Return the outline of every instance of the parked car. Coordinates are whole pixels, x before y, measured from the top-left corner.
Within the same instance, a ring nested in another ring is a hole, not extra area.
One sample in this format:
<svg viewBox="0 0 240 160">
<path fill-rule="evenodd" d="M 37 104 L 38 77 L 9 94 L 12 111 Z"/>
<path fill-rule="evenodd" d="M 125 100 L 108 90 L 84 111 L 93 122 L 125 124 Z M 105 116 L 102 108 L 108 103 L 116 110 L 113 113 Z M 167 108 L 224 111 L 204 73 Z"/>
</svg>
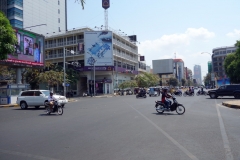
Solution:
<svg viewBox="0 0 240 160">
<path fill-rule="evenodd" d="M 208 96 L 209 94 L 210 98 L 216 98 L 220 96 L 234 96 L 234 98 L 238 98 L 239 100 L 240 96 L 240 85 L 224 85 L 222 86 L 217 89 L 213 89 L 208 91 Z"/>
<path fill-rule="evenodd" d="M 24 91 L 21 91 L 18 96 L 17 99 L 16 103 L 22 108 L 20 109 L 26 109 L 30 106 L 35 106 L 35 108 L 39 108 L 40 106 L 44 106 L 45 104 L 48 100 L 48 96 L 50 95 L 50 91 L 48 90 L 28 90 Z M 66 103 L 68 103 L 68 101 L 65 96 L 58 95 L 54 95 L 55 98 L 62 100 L 63 107 Z"/>
</svg>

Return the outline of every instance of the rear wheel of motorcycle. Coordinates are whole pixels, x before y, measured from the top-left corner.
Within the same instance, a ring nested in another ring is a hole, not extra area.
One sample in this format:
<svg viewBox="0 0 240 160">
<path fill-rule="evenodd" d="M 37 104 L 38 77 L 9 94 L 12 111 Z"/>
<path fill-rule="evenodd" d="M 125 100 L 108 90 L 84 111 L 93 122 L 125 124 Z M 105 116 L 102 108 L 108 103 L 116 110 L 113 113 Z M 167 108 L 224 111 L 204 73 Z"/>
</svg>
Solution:
<svg viewBox="0 0 240 160">
<path fill-rule="evenodd" d="M 205 97 L 207 94 L 205 91 L 204 93 Z"/>
<path fill-rule="evenodd" d="M 176 112 L 180 115 L 184 114 L 185 112 L 185 107 L 182 105 L 178 105 L 176 109 Z"/>
<path fill-rule="evenodd" d="M 199 93 L 197 91 L 196 95 L 199 96 Z"/>
<path fill-rule="evenodd" d="M 162 105 L 156 104 L 155 107 L 156 107 L 156 111 L 159 113 L 163 113 L 164 111 L 165 110 L 160 110 L 164 108 Z"/>
<path fill-rule="evenodd" d="M 60 107 L 58 109 L 58 115 L 62 115 L 63 113 L 63 109 L 64 108 Z"/>
<path fill-rule="evenodd" d="M 138 98 L 138 95 L 136 95 L 136 98 Z"/>
<path fill-rule="evenodd" d="M 179 96 L 182 96 L 182 93 L 180 91 Z"/>
<path fill-rule="evenodd" d="M 183 96 L 186 97 L 188 95 L 185 93 L 183 93 Z"/>
<path fill-rule="evenodd" d="M 144 98 L 147 98 L 146 94 L 145 96 L 144 94 Z"/>
<path fill-rule="evenodd" d="M 47 107 L 46 110 L 47 110 L 47 114 L 50 115 L 51 113 L 50 107 Z"/>
</svg>

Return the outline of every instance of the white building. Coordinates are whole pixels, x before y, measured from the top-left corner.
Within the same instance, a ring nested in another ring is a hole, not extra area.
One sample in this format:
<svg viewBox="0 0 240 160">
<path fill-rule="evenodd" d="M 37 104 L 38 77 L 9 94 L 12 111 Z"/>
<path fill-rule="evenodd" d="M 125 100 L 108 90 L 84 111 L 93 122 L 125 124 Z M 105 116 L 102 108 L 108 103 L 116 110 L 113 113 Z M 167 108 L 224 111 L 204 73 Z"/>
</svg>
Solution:
<svg viewBox="0 0 240 160">
<path fill-rule="evenodd" d="M 66 57 L 65 59 L 67 63 L 66 68 L 72 68 L 78 71 L 80 75 L 80 77 L 77 83 L 70 84 L 68 90 L 72 89 L 75 95 L 82 95 L 82 93 L 92 93 L 94 88 L 92 82 L 94 79 L 93 67 L 89 66 L 85 66 L 84 60 L 85 56 L 89 56 L 86 52 L 85 46 L 84 35 L 84 31 L 94 31 L 93 29 L 87 28 L 82 28 L 69 31 L 63 34 L 55 35 L 46 37 L 45 42 L 46 57 L 45 58 L 46 62 L 51 62 L 63 66 L 63 61 L 64 49 L 65 47 Z M 138 74 L 139 63 L 138 60 L 138 48 L 136 44 L 132 42 L 126 37 L 121 36 L 113 31 L 112 34 L 112 49 L 113 65 L 95 66 L 95 85 L 97 94 L 109 94 L 113 93 L 114 89 L 117 89 L 119 84 L 125 81 L 132 80 L 136 74 Z M 78 67 L 71 65 L 73 61 L 79 63 Z M 62 86 L 60 85 L 55 88 L 55 90 L 63 90 Z M 71 54 L 69 50 L 73 50 L 76 54 Z M 42 85 L 41 88 L 46 87 L 46 85 Z"/>
<path fill-rule="evenodd" d="M 24 29 L 40 34 L 46 35 L 47 33 L 51 35 L 52 34 L 59 32 L 65 32 L 67 28 L 67 15 L 66 17 L 67 11 L 66 0 L 1 0 L 0 10 L 4 12 L 10 21 L 11 25 L 18 28 Z"/>
</svg>

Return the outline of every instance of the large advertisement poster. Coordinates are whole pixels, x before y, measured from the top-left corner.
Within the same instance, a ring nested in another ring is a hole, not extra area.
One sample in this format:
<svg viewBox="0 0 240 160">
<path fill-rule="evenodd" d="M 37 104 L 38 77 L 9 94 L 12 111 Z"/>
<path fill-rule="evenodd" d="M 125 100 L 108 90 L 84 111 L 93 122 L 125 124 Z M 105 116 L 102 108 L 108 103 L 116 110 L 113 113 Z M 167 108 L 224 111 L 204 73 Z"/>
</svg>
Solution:
<svg viewBox="0 0 240 160">
<path fill-rule="evenodd" d="M 15 52 L 13 53 L 9 53 L 8 55 L 8 59 L 3 61 L 0 61 L 0 63 L 8 65 L 20 66 L 31 67 L 43 67 L 44 65 L 43 55 L 44 47 L 44 37 L 35 33 L 30 32 L 20 29 L 16 29 L 15 27 L 15 31 L 17 39 L 17 43 L 15 47 Z"/>
<path fill-rule="evenodd" d="M 230 79 L 228 78 L 223 78 L 219 80 L 217 80 L 217 83 L 218 87 L 224 85 L 229 85 L 230 83 Z"/>
<path fill-rule="evenodd" d="M 96 66 L 113 66 L 113 51 L 112 36 L 112 32 L 110 31 L 88 31 L 84 32 L 84 37 L 85 59 L 84 57 L 85 62 L 85 66 L 92 66 L 94 62 L 95 67 Z"/>
</svg>

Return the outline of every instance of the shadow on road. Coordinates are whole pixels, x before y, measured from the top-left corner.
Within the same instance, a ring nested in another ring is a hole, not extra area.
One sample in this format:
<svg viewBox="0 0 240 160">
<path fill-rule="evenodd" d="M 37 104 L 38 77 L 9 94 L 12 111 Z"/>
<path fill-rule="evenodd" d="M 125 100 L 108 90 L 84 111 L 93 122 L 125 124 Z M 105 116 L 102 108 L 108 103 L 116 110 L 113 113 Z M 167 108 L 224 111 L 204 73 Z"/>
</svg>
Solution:
<svg viewBox="0 0 240 160">
<path fill-rule="evenodd" d="M 235 99 L 238 100 L 236 98 L 232 97 L 219 97 L 215 99 Z M 209 97 L 205 99 L 210 99 L 215 100 Z"/>
<path fill-rule="evenodd" d="M 39 116 L 60 116 L 56 113 L 55 115 L 55 113 L 51 113 L 50 115 L 46 113 L 44 114 L 39 114 Z"/>
<path fill-rule="evenodd" d="M 153 113 L 151 114 L 160 115 L 166 115 L 164 116 L 171 115 L 179 115 L 177 113 L 173 113 L 166 112 L 162 113 Z"/>
<path fill-rule="evenodd" d="M 45 110 L 45 108 L 37 108 L 39 109 L 34 108 L 30 108 L 24 109 L 19 108 L 17 109 L 13 109 L 11 110 L 22 111 L 34 111 Z"/>
</svg>

